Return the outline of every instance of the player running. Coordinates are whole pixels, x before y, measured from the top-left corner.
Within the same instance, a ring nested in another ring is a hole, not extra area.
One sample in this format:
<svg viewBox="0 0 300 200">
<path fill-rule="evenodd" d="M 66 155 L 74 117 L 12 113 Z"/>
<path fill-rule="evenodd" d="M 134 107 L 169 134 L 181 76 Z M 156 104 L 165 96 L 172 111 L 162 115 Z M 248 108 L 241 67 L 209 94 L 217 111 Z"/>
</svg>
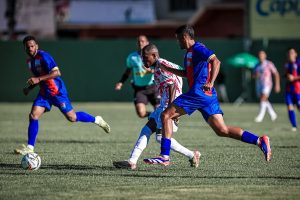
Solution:
<svg viewBox="0 0 300 200">
<path fill-rule="evenodd" d="M 285 65 L 285 71 L 287 80 L 286 87 L 285 99 L 288 111 L 289 119 L 291 123 L 292 127 L 292 131 L 297 131 L 297 126 L 296 117 L 293 104 L 297 105 L 299 112 L 300 110 L 300 61 L 297 57 L 297 53 L 295 49 L 294 48 L 290 48 L 287 53 L 288 61 Z"/>
<path fill-rule="evenodd" d="M 255 66 L 254 72 L 254 76 L 256 79 L 256 87 L 257 95 L 260 99 L 260 109 L 259 113 L 255 119 L 255 122 L 262 122 L 265 115 L 266 110 L 267 110 L 270 116 L 272 121 L 274 121 L 277 119 L 277 115 L 268 99 L 273 85 L 272 78 L 272 74 L 273 74 L 275 82 L 275 92 L 278 93 L 280 92 L 280 77 L 278 72 L 276 68 L 272 62 L 268 60 L 267 61 L 267 56 L 265 51 L 262 50 L 258 52 L 258 57 L 260 62 Z"/>
<path fill-rule="evenodd" d="M 223 117 L 223 112 L 220 107 L 215 90 L 213 86 L 220 67 L 220 62 L 214 53 L 202 44 L 194 40 L 194 29 L 188 25 L 180 26 L 176 31 L 176 37 L 181 48 L 187 50 L 184 60 L 184 70 L 174 69 L 160 64 L 161 68 L 182 77 L 187 77 L 190 89 L 187 93 L 182 94 L 175 99 L 161 115 L 162 123 L 163 123 L 162 130 L 161 149 L 160 156 L 152 158 L 147 158 L 143 161 L 149 164 L 153 164 L 168 165 L 170 162 L 170 149 L 172 133 L 172 119 L 179 117 L 186 114 L 190 115 L 197 110 L 201 112 L 204 118 L 218 136 L 233 138 L 248 143 L 258 145 L 263 152 L 265 156 L 266 161 L 270 161 L 272 156 L 269 139 L 267 136 L 259 137 L 238 127 L 226 126 Z"/>
<path fill-rule="evenodd" d="M 110 126 L 105 122 L 101 116 L 97 116 L 95 117 L 85 112 L 75 112 L 72 107 L 64 82 L 60 77 L 61 73 L 57 65 L 51 55 L 44 51 L 38 49 L 38 45 L 34 36 L 26 36 L 23 40 L 24 48 L 29 57 L 27 61 L 28 66 L 33 75 L 26 83 L 30 86 L 23 88 L 23 92 L 26 96 L 34 87 L 39 86 L 40 90 L 34 102 L 33 103 L 31 111 L 29 115 L 28 140 L 27 146 L 23 145 L 23 147 L 14 150 L 15 153 L 24 155 L 28 153 L 34 152 L 35 143 L 39 128 L 39 119 L 42 115 L 44 113 L 51 110 L 52 105 L 57 106 L 67 119 L 71 122 L 89 122 L 94 123 L 101 127 L 106 133 L 110 133 Z"/>
<path fill-rule="evenodd" d="M 149 117 L 149 120 L 146 124 L 142 129 L 140 135 L 130 156 L 129 160 L 113 162 L 113 165 L 118 168 L 136 169 L 138 159 L 143 151 L 146 147 L 149 141 L 151 135 L 156 131 L 156 141 L 160 143 L 161 141 L 161 131 L 162 127 L 161 120 L 160 116 L 162 111 L 178 96 L 182 93 L 182 78 L 175 75 L 162 69 L 160 66 L 162 65 L 177 69 L 181 68 L 177 65 L 159 57 L 159 53 L 157 48 L 154 44 L 149 44 L 143 48 L 143 61 L 146 67 L 154 66 L 155 71 L 154 76 L 155 83 L 161 96 L 160 104 L 158 108 L 156 108 L 154 112 L 153 111 Z M 171 144 L 170 148 L 175 151 L 189 158 L 189 161 L 192 167 L 199 167 L 200 151 L 191 151 L 180 144 L 173 138 L 171 138 Z M 172 129 L 175 133 L 177 131 L 177 127 L 172 121 Z"/>
<path fill-rule="evenodd" d="M 137 36 L 137 42 L 138 50 L 133 52 L 128 55 L 127 60 L 127 70 L 123 73 L 122 77 L 118 83 L 116 83 L 115 90 L 121 90 L 123 83 L 127 80 L 131 73 L 132 73 L 133 78 L 132 82 L 132 86 L 134 90 L 134 102 L 137 115 L 141 118 L 148 117 L 151 112 L 146 110 L 146 105 L 150 102 L 155 109 L 159 104 L 159 96 L 157 90 L 155 89 L 153 71 L 144 67 L 141 56 L 141 51 L 143 47 L 149 44 L 148 38 L 144 35 Z"/>
</svg>

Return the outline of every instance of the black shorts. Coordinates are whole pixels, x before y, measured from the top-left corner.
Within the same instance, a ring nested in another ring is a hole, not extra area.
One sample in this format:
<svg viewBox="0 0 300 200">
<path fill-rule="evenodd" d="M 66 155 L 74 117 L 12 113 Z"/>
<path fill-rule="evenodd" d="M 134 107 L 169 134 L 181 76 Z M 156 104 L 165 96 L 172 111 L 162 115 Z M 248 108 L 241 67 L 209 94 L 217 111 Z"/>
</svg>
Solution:
<svg viewBox="0 0 300 200">
<path fill-rule="evenodd" d="M 159 104 L 160 100 L 159 94 L 157 89 L 156 89 L 155 85 L 153 85 L 141 87 L 133 85 L 134 93 L 134 104 L 142 103 L 146 105 L 147 105 L 149 101 L 151 104 L 151 105 L 155 106 Z"/>
</svg>

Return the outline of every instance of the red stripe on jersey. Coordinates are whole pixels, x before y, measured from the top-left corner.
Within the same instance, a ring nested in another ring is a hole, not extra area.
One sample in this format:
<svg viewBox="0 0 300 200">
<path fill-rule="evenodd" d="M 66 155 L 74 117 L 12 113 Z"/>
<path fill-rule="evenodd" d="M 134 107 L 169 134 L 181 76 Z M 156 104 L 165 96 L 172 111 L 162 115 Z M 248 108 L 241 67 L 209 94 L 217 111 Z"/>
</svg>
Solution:
<svg viewBox="0 0 300 200">
<path fill-rule="evenodd" d="M 294 87 L 294 91 L 296 94 L 300 94 L 300 81 L 294 81 L 293 85 Z M 297 69 L 293 69 L 292 74 L 295 78 L 296 77 L 298 76 Z"/>
<path fill-rule="evenodd" d="M 45 82 L 48 87 L 50 91 L 51 96 L 56 96 L 59 92 L 59 90 L 54 80 L 55 79 L 48 79 L 50 80 L 46 80 Z"/>
</svg>

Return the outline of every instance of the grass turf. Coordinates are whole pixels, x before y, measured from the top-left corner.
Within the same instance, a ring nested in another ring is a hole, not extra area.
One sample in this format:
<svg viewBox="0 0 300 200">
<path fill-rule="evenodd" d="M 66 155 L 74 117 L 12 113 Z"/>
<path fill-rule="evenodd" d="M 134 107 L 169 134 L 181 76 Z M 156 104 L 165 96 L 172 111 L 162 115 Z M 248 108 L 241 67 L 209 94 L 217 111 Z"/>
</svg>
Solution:
<svg viewBox="0 0 300 200">
<path fill-rule="evenodd" d="M 199 113 L 195 113 L 190 117 L 185 116 L 181 118 L 179 131 L 173 136 L 181 143 L 192 150 L 199 149 L 202 154 L 200 168 L 196 169 L 190 168 L 187 158 L 172 152 L 172 163 L 169 167 L 152 166 L 142 163 L 142 158 L 158 155 L 159 151 L 159 146 L 152 137 L 148 147 L 142 155 L 136 171 L 115 169 L 112 165 L 112 161 L 127 159 L 143 125 L 146 123 L 146 119 L 139 119 L 135 114 L 132 103 L 78 103 L 73 105 L 76 110 L 83 110 L 95 115 L 100 114 L 110 123 L 112 130 L 110 136 L 93 124 L 73 123 L 67 122 L 59 111 L 55 108 L 40 119 L 40 130 L 36 144 L 36 152 L 42 157 L 42 167 L 37 171 L 24 171 L 20 165 L 21 157 L 12 153 L 14 148 L 26 142 L 27 138 L 28 115 L 31 105 L 26 103 L 0 103 L 0 110 L 0 199 L 145 199 L 300 199 L 300 132 L 291 132 L 286 110 L 284 105 L 278 104 L 274 106 L 279 116 L 278 120 L 273 123 L 267 115 L 264 122 L 259 124 L 252 122 L 258 110 L 258 104 L 244 104 L 238 108 L 231 105 L 222 105 L 227 125 L 237 125 L 260 135 L 265 134 L 270 136 L 273 153 L 273 159 L 270 163 L 266 163 L 262 153 L 256 146 L 247 144 L 231 139 L 217 137 L 203 120 Z"/>
</svg>

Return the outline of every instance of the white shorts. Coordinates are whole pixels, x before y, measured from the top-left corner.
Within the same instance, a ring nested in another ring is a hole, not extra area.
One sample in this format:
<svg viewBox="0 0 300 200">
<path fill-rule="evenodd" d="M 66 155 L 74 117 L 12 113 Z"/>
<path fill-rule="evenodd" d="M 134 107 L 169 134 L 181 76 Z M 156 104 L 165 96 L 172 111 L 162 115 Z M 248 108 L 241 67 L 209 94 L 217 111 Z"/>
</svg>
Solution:
<svg viewBox="0 0 300 200">
<path fill-rule="evenodd" d="M 272 86 L 267 86 L 257 85 L 256 88 L 257 96 L 260 97 L 261 95 L 265 95 L 265 96 L 269 97 L 270 94 L 272 89 Z"/>
<path fill-rule="evenodd" d="M 156 111 L 154 111 L 150 114 L 149 118 L 153 118 L 155 120 L 156 124 L 156 128 L 158 129 L 162 129 L 161 113 L 165 110 L 160 107 L 159 107 L 154 110 Z M 177 132 L 178 128 L 177 124 L 176 126 L 175 124 L 173 120 L 172 119 L 173 128 L 173 132 Z"/>
</svg>

